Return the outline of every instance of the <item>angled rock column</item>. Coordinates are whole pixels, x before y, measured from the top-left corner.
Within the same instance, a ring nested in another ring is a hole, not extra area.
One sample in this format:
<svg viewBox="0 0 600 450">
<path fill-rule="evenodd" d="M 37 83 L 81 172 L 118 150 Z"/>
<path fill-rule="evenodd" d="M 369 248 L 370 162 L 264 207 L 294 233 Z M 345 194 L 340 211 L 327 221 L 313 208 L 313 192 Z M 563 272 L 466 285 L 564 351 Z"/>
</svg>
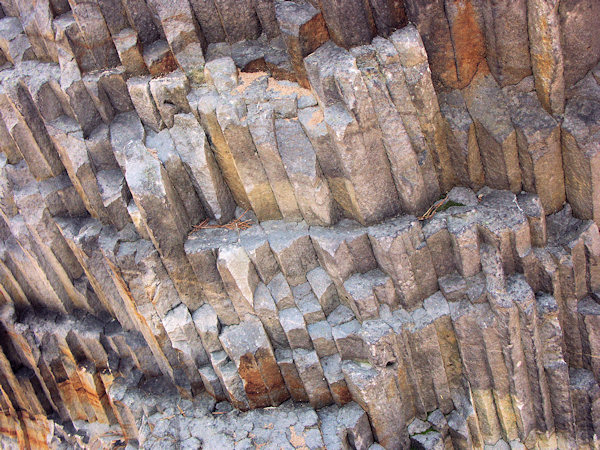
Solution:
<svg viewBox="0 0 600 450">
<path fill-rule="evenodd" d="M 275 357 L 267 336 L 260 322 L 256 320 L 249 320 L 238 325 L 229 327 L 219 336 L 224 348 L 235 363 L 238 369 L 251 405 L 261 406 L 277 405 L 290 397 L 276 362 Z"/>
<path fill-rule="evenodd" d="M 177 151 L 181 158 L 198 194 L 202 200 L 203 206 L 210 216 L 220 223 L 228 223 L 234 215 L 235 204 L 228 187 L 223 179 L 203 130 L 192 114 L 177 114 L 174 118 L 174 125 L 169 131 L 174 141 Z"/>
</svg>

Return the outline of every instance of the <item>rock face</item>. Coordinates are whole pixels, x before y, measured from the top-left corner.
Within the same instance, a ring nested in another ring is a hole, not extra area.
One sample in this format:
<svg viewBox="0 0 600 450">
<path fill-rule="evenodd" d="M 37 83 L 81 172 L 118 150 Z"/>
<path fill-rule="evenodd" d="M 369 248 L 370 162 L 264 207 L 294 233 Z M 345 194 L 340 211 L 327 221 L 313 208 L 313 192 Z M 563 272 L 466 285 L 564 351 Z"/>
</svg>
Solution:
<svg viewBox="0 0 600 450">
<path fill-rule="evenodd" d="M 5 448 L 138 448 L 471 448 L 595 448 L 600 431 L 600 42 L 595 28 L 600 9 L 598 0 L 433 1 L 353 0 L 0 0 L 0 447 Z"/>
</svg>

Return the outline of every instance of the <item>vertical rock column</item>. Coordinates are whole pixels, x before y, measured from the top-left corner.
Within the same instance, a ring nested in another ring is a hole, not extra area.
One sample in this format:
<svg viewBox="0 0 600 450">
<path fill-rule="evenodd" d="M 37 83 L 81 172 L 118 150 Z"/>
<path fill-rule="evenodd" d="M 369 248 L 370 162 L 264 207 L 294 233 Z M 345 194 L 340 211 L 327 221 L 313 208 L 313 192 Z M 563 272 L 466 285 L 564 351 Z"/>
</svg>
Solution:
<svg viewBox="0 0 600 450">
<path fill-rule="evenodd" d="M 244 387 L 249 399 L 251 407 L 276 406 L 288 398 L 289 394 L 285 385 L 277 364 L 268 338 L 260 322 L 253 320 L 248 320 L 239 325 L 232 326 L 224 330 L 220 337 L 224 348 L 235 363 L 239 373 L 244 383 Z"/>
<path fill-rule="evenodd" d="M 531 62 L 537 95 L 543 107 L 552 115 L 559 114 L 564 111 L 564 65 L 558 9 L 560 1 L 528 0 L 527 5 L 527 20 L 529 36 Z"/>
<path fill-rule="evenodd" d="M 304 66 L 303 58 L 313 52 L 325 42 L 329 39 L 329 34 L 321 12 L 309 4 L 303 4 L 290 1 L 281 1 L 276 3 L 276 14 L 279 27 L 281 29 L 291 61 L 299 83 L 304 87 L 308 88 L 310 87 Z"/>
<path fill-rule="evenodd" d="M 438 176 L 441 191 L 448 191 L 455 183 L 454 174 L 451 167 L 450 157 L 447 146 L 443 122 L 437 98 L 432 81 L 426 51 L 420 36 L 416 28 L 410 25 L 390 35 L 390 40 L 397 49 L 404 72 L 407 87 L 413 104 L 418 113 L 418 119 L 429 149 L 429 156 L 434 162 Z"/>
</svg>

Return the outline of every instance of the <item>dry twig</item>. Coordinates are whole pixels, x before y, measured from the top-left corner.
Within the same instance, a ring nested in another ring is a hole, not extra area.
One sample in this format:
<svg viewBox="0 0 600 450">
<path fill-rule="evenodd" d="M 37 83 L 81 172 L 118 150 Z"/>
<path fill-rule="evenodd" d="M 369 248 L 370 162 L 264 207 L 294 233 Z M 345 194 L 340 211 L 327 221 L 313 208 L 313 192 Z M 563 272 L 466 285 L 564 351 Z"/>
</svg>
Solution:
<svg viewBox="0 0 600 450">
<path fill-rule="evenodd" d="M 422 221 L 430 218 L 434 216 L 441 207 L 445 204 L 448 199 L 447 195 L 446 197 L 435 202 L 422 216 L 418 217 L 418 220 Z"/>
<path fill-rule="evenodd" d="M 148 153 L 156 159 L 159 160 L 158 154 L 157 150 L 151 148 L 147 148 Z"/>
<path fill-rule="evenodd" d="M 207 219 L 196 225 L 191 229 L 194 231 L 205 229 L 217 229 L 222 228 L 227 229 L 231 231 L 238 230 L 245 230 L 251 227 L 253 222 L 250 219 L 246 220 L 241 220 L 248 211 L 247 208 L 241 216 L 233 220 L 226 224 L 209 225 L 209 220 Z"/>
</svg>

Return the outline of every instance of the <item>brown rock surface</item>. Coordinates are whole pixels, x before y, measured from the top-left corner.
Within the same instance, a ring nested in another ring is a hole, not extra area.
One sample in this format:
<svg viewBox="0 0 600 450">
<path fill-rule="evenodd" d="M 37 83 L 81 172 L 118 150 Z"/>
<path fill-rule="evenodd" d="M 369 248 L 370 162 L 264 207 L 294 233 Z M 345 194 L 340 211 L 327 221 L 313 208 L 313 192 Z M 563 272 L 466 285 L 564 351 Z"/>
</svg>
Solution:
<svg viewBox="0 0 600 450">
<path fill-rule="evenodd" d="M 0 0 L 0 448 L 391 448 L 593 448 L 600 430 L 600 321 L 600 179 L 600 66 L 596 26 L 597 1 L 365 0 L 97 0 Z"/>
</svg>

